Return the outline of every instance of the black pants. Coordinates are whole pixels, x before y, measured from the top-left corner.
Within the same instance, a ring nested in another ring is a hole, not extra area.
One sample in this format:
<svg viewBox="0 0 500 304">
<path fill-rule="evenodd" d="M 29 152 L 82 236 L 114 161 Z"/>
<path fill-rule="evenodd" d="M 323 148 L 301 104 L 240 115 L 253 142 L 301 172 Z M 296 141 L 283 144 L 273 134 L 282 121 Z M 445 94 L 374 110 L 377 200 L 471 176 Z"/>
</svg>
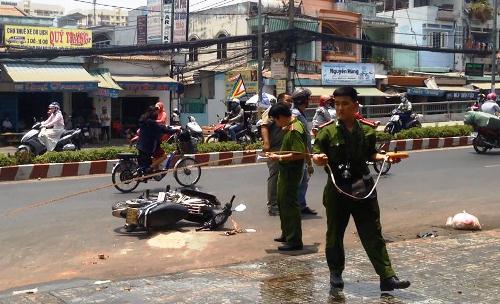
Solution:
<svg viewBox="0 0 500 304">
<path fill-rule="evenodd" d="M 109 141 L 110 141 L 110 135 L 111 129 L 110 131 L 110 126 L 102 126 L 101 129 L 102 140 L 104 140 L 106 134 L 106 140 Z"/>
<path fill-rule="evenodd" d="M 139 150 L 138 151 L 138 159 L 137 157 L 138 163 L 140 168 L 144 170 L 148 170 L 151 166 L 152 162 L 152 154 L 150 153 Z"/>
</svg>

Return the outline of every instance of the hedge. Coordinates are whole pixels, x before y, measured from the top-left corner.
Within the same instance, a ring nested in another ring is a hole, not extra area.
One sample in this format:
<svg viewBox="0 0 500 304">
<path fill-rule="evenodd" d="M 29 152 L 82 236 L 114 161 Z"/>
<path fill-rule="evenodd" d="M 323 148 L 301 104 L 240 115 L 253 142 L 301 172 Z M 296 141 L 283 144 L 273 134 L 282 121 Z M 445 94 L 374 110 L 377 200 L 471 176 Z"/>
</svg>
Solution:
<svg viewBox="0 0 500 304">
<path fill-rule="evenodd" d="M 133 153 L 137 151 L 133 148 L 125 147 L 111 147 L 87 149 L 77 151 L 49 152 L 35 157 L 18 155 L 8 156 L 0 153 L 0 167 L 33 163 L 37 164 L 44 163 L 60 163 L 101 160 L 116 159 L 117 153 Z M 376 132 L 378 142 L 385 141 L 389 141 L 393 139 L 407 139 L 447 137 L 462 136 L 468 136 L 472 131 L 472 127 L 465 125 L 458 126 L 431 127 L 421 128 L 414 128 L 402 131 L 394 136 L 383 132 Z M 217 143 L 200 143 L 197 148 L 199 153 L 220 152 L 262 149 L 262 142 L 259 142 L 245 146 L 234 142 L 219 142 Z M 168 153 L 175 151 L 175 145 L 169 144 L 162 144 L 162 148 Z"/>
</svg>

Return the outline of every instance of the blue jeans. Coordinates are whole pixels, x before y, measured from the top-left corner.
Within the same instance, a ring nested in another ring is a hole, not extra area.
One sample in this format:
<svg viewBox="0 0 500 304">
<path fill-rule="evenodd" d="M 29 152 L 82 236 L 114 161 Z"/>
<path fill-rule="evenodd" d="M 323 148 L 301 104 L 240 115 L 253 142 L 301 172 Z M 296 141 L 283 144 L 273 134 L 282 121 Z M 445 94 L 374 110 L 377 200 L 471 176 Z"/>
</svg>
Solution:
<svg viewBox="0 0 500 304">
<path fill-rule="evenodd" d="M 230 126 L 228 132 L 230 137 L 232 141 L 236 141 L 236 133 L 243 129 L 243 125 L 241 124 L 237 124 Z"/>
<path fill-rule="evenodd" d="M 308 187 L 309 175 L 307 171 L 307 166 L 304 166 L 303 175 L 299 186 L 298 193 L 298 199 L 297 199 L 299 206 L 301 210 L 307 207 L 306 200 L 306 194 Z"/>
</svg>

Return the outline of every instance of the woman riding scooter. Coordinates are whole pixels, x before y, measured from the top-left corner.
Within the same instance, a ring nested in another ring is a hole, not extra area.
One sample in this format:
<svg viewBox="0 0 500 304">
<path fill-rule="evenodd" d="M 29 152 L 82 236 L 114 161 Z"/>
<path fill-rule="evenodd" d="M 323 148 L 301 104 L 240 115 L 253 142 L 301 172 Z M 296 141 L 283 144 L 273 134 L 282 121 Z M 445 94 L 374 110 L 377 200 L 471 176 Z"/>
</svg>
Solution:
<svg viewBox="0 0 500 304">
<path fill-rule="evenodd" d="M 39 139 L 45 146 L 48 151 L 53 151 L 56 146 L 59 139 L 64 132 L 64 119 L 62 114 L 60 110 L 60 105 L 56 102 L 52 102 L 49 106 L 48 110 L 49 118 L 41 123 L 42 128 L 39 134 Z"/>
</svg>

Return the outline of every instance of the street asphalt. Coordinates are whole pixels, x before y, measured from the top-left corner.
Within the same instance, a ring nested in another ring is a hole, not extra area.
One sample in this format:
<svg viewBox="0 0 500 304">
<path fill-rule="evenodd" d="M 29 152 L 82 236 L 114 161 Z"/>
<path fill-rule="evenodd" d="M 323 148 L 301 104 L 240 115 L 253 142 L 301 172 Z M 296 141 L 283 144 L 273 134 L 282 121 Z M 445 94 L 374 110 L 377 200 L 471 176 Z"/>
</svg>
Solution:
<svg viewBox="0 0 500 304">
<path fill-rule="evenodd" d="M 257 232 L 226 236 L 220 232 L 194 232 L 194 226 L 188 223 L 181 224 L 178 231 L 165 231 L 152 235 L 126 235 L 120 229 L 125 221 L 111 216 L 111 204 L 117 201 L 134 197 L 140 193 L 121 194 L 112 188 L 87 193 L 58 202 L 27 209 L 7 215 L 11 211 L 62 196 L 88 190 L 110 183 L 110 176 L 101 176 L 0 183 L 0 212 L 3 224 L 0 233 L 0 268 L 2 272 L 0 290 L 5 291 L 38 286 L 48 281 L 73 282 L 80 280 L 113 280 L 163 274 L 192 269 L 212 267 L 234 263 L 257 260 L 276 255 L 276 243 L 271 240 L 279 234 L 279 218 L 268 216 L 265 204 L 265 183 L 268 168 L 262 164 L 244 166 L 203 169 L 199 187 L 216 195 L 224 202 L 236 193 L 236 201 L 247 203 L 248 209 L 243 213 L 234 215 L 233 219 L 243 228 L 254 228 Z M 390 243 L 415 238 L 418 232 L 433 230 L 444 237 L 457 232 L 443 228 L 447 217 L 464 210 L 477 216 L 485 230 L 500 228 L 500 211 L 497 207 L 498 170 L 500 166 L 500 153 L 495 151 L 480 156 L 470 148 L 411 153 L 410 159 L 392 167 L 389 175 L 382 178 L 378 189 L 384 235 Z M 310 206 L 320 212 L 317 217 L 305 217 L 303 221 L 304 241 L 308 252 L 323 252 L 326 217 L 321 203 L 322 191 L 327 176 L 322 169 L 317 168 L 311 181 L 307 197 Z M 346 233 L 346 248 L 359 248 L 360 245 L 352 221 Z M 164 181 L 142 184 L 138 191 L 148 188 L 160 190 L 167 184 L 175 185 L 173 178 L 168 175 Z M 104 254 L 105 259 L 99 259 L 98 254 Z"/>
</svg>

